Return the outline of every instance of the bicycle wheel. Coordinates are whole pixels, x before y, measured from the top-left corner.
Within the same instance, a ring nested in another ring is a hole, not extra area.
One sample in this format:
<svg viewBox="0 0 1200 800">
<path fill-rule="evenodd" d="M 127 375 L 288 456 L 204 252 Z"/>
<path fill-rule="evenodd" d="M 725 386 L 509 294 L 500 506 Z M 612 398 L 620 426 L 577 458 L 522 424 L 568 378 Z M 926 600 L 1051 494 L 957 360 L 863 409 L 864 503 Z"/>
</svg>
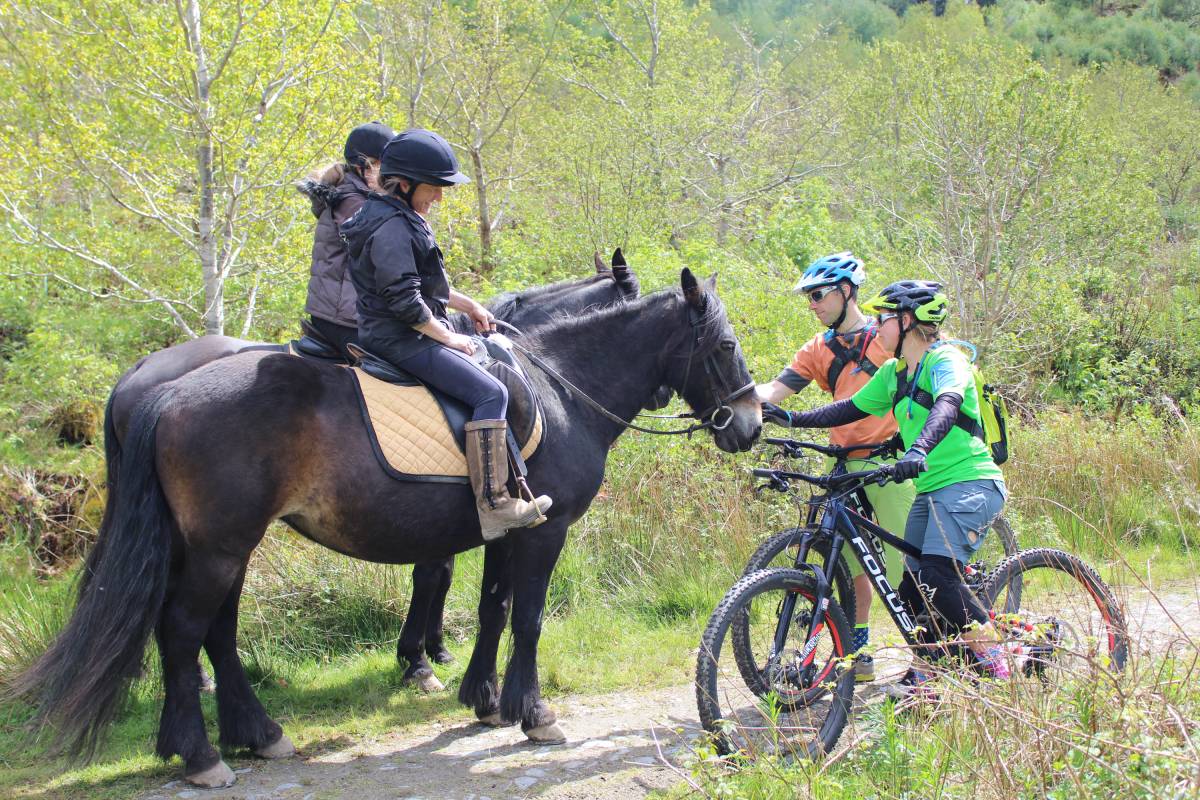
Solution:
<svg viewBox="0 0 1200 800">
<path fill-rule="evenodd" d="M 796 527 L 778 532 L 762 542 L 748 560 L 742 576 L 744 576 L 761 569 L 774 568 L 790 568 L 794 565 L 801 538 L 807 529 Z M 834 595 L 848 621 L 854 619 L 856 598 L 845 554 L 835 568 L 833 579 Z M 829 543 L 827 539 L 819 538 L 811 549 L 819 555 L 819 559 L 810 559 L 812 563 L 822 567 L 827 563 L 829 552 Z"/>
<path fill-rule="evenodd" d="M 991 569 L 995 567 L 1006 558 L 1016 554 L 1019 549 L 1015 532 L 1010 523 L 1004 516 L 1000 515 L 992 523 L 980 549 L 977 551 L 975 560 L 982 561 L 987 569 Z"/>
<path fill-rule="evenodd" d="M 1019 548 L 1014 530 L 1006 518 L 1001 515 L 994 520 L 987 533 L 980 548 L 972 558 L 972 566 L 981 571 L 974 579 L 968 578 L 968 584 L 975 588 L 985 583 L 991 573 L 1007 558 L 1016 554 Z M 1005 597 L 1003 611 L 1007 613 L 1015 613 L 1020 606 L 1020 575 L 1013 575 L 1010 579 L 1008 591 Z"/>
<path fill-rule="evenodd" d="M 1016 650 L 1015 657 L 1026 675 L 1036 676 L 1047 682 L 1060 682 L 1074 678 L 1093 679 L 1097 670 L 1122 670 L 1128 653 L 1128 639 L 1122 612 L 1111 590 L 1087 564 L 1071 554 L 1048 548 L 1039 548 L 1020 552 L 1002 562 L 990 575 L 981 592 L 983 602 L 994 612 L 997 630 Z M 1013 610 L 1012 595 L 1019 595 Z"/>
<path fill-rule="evenodd" d="M 812 642 L 804 642 L 815 607 L 815 583 L 811 575 L 802 571 L 777 568 L 757 571 L 739 580 L 724 597 L 710 619 L 702 638 L 696 673 L 696 693 L 701 722 L 722 754 L 769 752 L 815 757 L 833 749 L 846 723 L 854 690 L 854 674 L 849 664 L 850 628 L 836 600 L 829 601 L 822 624 Z M 759 646 L 765 660 L 753 670 L 759 684 L 752 694 L 741 687 L 735 677 L 743 670 L 722 650 L 734 621 L 742 618 L 753 642 L 767 642 Z M 784 602 L 793 598 L 796 603 L 787 628 L 787 642 L 782 652 L 772 655 L 770 642 L 774 639 Z M 804 704 L 797 700 L 820 688 L 822 700 Z"/>
<path fill-rule="evenodd" d="M 752 631 L 750 615 L 736 615 L 732 621 L 729 636 L 738 669 L 747 688 L 761 699 L 774 690 L 763 671 L 773 642 L 772 634 Z M 793 567 L 804 528 L 791 528 L 778 533 L 763 542 L 748 561 L 744 576 L 762 569 Z M 852 617 L 855 600 L 852 582 L 843 556 L 835 568 L 833 601 L 837 602 L 848 622 Z M 790 711 L 816 701 L 829 690 L 823 683 L 816 683 L 805 692 L 777 693 L 775 699 L 785 711 Z M 812 549 L 818 555 L 810 561 L 821 568 L 828 562 L 829 541 L 817 540 Z M 847 612 L 843 598 L 848 602 L 851 611 Z"/>
</svg>

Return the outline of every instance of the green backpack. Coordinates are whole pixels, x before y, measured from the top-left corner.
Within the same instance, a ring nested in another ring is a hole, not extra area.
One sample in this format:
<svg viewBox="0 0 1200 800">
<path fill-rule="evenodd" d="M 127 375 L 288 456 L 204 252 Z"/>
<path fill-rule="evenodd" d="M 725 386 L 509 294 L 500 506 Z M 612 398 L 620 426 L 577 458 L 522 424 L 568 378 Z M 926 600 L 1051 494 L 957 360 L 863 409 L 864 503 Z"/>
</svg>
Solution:
<svg viewBox="0 0 1200 800">
<path fill-rule="evenodd" d="M 1004 464 L 1010 456 L 1008 433 L 1009 414 L 1005 399 L 994 385 L 988 384 L 976 363 L 977 349 L 969 343 L 961 340 L 950 340 L 944 343 L 957 345 L 968 351 L 976 389 L 979 400 L 980 419 L 976 420 L 960 410 L 955 424 L 983 441 L 989 448 L 994 462 L 998 465 Z M 897 384 L 893 407 L 906 397 L 927 409 L 931 409 L 934 401 L 930 394 L 922 390 L 910 393 L 907 378 Z"/>
</svg>

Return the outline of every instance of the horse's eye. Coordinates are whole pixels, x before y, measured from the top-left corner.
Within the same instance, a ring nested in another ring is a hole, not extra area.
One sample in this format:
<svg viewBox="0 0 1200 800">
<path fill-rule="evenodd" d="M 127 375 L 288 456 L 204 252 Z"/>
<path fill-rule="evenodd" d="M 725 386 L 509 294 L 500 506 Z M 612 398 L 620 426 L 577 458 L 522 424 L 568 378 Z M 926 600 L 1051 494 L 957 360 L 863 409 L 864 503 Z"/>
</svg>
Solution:
<svg viewBox="0 0 1200 800">
<path fill-rule="evenodd" d="M 721 347 L 727 351 L 732 352 L 736 349 L 736 341 L 732 340 L 725 340 L 721 343 Z"/>
</svg>

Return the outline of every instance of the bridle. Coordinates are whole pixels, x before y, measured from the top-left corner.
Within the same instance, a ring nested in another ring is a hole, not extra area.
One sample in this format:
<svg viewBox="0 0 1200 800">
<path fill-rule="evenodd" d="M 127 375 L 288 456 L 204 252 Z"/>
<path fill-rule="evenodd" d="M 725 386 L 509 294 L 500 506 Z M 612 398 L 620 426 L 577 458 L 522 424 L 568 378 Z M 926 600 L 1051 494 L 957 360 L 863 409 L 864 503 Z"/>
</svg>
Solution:
<svg viewBox="0 0 1200 800">
<path fill-rule="evenodd" d="M 695 423 L 681 429 L 661 430 L 641 426 L 615 415 L 576 386 L 538 356 L 515 341 L 511 341 L 513 347 L 518 350 L 545 374 L 576 395 L 588 406 L 609 420 L 626 428 L 656 435 L 690 435 L 697 431 L 710 428 L 717 431 L 726 429 L 733 421 L 735 413 L 731 406 L 733 402 L 754 390 L 756 384 L 752 381 L 731 391 L 716 362 L 715 349 L 704 356 L 703 364 L 711 395 L 719 398 L 714 404 L 699 412 L 686 412 L 675 415 L 643 415 L 658 419 L 697 419 Z M 689 323 L 693 332 L 687 363 L 681 386 L 686 387 L 700 336 L 701 314 L 689 304 L 688 309 Z M 522 336 L 521 330 L 501 320 L 494 320 L 498 324 Z M 722 418 L 722 411 L 727 415 Z"/>
</svg>

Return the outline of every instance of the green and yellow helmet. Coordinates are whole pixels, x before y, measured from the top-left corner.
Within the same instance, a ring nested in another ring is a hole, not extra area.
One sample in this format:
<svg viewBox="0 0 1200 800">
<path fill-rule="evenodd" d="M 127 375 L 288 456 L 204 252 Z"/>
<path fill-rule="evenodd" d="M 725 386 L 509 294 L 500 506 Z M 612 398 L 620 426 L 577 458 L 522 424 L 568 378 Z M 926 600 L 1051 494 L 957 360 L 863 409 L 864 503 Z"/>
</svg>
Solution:
<svg viewBox="0 0 1200 800">
<path fill-rule="evenodd" d="M 941 284 L 930 281 L 905 280 L 890 284 L 861 306 L 862 310 L 869 314 L 877 315 L 886 311 L 910 311 L 918 321 L 933 324 L 941 324 L 949 314 L 948 298 L 941 290 Z"/>
</svg>

